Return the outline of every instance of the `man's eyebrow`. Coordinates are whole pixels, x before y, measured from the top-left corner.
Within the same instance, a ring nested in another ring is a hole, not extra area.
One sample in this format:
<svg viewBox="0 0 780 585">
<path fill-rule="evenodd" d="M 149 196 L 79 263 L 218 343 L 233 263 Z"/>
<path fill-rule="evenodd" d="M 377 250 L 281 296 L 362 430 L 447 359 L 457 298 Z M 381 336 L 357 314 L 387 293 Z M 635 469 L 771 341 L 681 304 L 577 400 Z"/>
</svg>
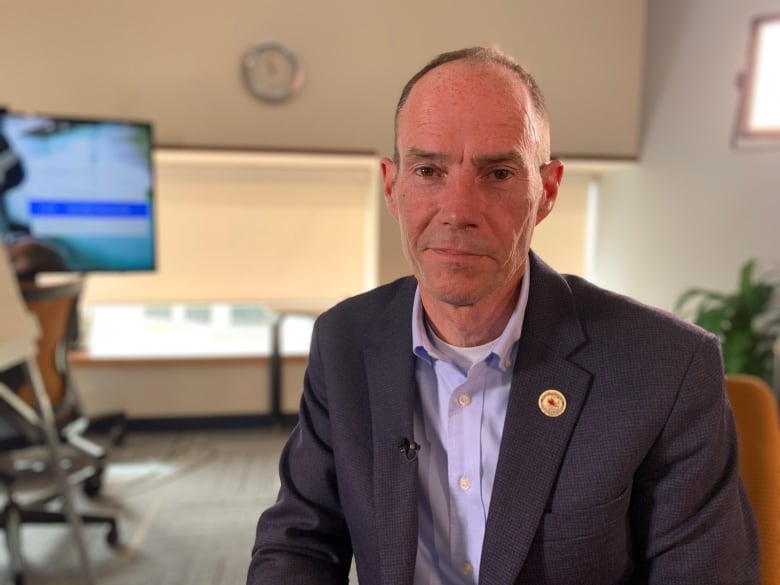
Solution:
<svg viewBox="0 0 780 585">
<path fill-rule="evenodd" d="M 523 156 L 517 150 L 509 150 L 504 152 L 476 154 L 472 157 L 472 163 L 476 166 L 481 167 L 499 164 L 513 164 L 517 166 L 525 168 L 526 166 Z M 451 159 L 444 153 L 436 151 L 431 151 L 416 147 L 411 147 L 402 158 L 405 161 L 425 161 L 435 163 L 443 163 Z"/>
<path fill-rule="evenodd" d="M 523 158 L 520 153 L 514 150 L 494 153 L 478 154 L 474 155 L 472 158 L 473 163 L 478 166 L 482 166 L 500 163 L 513 163 L 519 165 L 525 166 Z"/>
<path fill-rule="evenodd" d="M 430 151 L 414 147 L 411 147 L 405 154 L 403 158 L 406 160 L 426 160 L 436 162 L 443 161 L 447 159 L 446 155 L 442 153 L 434 151 Z"/>
</svg>

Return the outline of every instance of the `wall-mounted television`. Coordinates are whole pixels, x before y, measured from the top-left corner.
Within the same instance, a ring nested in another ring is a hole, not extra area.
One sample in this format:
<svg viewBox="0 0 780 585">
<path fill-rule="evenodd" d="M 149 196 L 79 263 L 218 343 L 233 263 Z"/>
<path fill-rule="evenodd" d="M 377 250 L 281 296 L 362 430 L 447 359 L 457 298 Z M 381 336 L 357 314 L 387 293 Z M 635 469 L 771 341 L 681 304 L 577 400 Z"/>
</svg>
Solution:
<svg viewBox="0 0 780 585">
<path fill-rule="evenodd" d="M 148 122 L 98 118 L 79 118 L 0 111 L 0 229 L 18 274 L 25 275 L 41 272 L 99 272 L 150 271 L 155 269 L 155 228 L 152 124 Z M 20 256 L 25 249 L 30 257 Z"/>
</svg>

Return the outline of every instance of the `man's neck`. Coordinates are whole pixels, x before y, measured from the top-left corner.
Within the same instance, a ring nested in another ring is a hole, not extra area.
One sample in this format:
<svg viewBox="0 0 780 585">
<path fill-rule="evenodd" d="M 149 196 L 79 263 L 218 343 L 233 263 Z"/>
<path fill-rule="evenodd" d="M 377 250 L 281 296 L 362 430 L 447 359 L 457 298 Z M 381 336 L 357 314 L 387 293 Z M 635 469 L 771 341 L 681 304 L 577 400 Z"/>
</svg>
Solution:
<svg viewBox="0 0 780 585">
<path fill-rule="evenodd" d="M 422 304 L 425 311 L 427 322 L 439 338 L 452 345 L 459 347 L 472 347 L 484 344 L 499 337 L 504 330 L 516 307 L 520 291 L 520 282 L 473 304 L 458 306 L 445 303 L 432 297 L 424 289 L 420 290 Z"/>
</svg>

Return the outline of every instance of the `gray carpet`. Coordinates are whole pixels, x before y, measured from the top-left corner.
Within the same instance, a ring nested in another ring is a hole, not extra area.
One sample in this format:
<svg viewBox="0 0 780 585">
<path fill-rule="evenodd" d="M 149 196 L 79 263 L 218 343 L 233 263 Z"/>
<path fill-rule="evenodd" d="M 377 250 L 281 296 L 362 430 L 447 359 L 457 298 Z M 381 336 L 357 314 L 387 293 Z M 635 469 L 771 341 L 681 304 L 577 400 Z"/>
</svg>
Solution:
<svg viewBox="0 0 780 585">
<path fill-rule="evenodd" d="M 119 517 L 120 546 L 114 549 L 106 543 L 107 528 L 100 526 L 85 526 L 91 564 L 96 582 L 101 585 L 244 585 L 257 517 L 275 498 L 278 487 L 277 461 L 287 431 L 255 430 L 222 431 L 129 433 L 122 447 L 113 448 L 100 495 L 92 501 L 77 491 L 77 506 L 82 511 L 93 509 L 114 511 Z M 83 583 L 83 579 L 69 527 L 65 525 L 29 526 L 22 528 L 22 541 L 26 565 L 27 585 L 67 585 Z M 4 544 L 0 549 L 0 575 L 7 579 L 8 559 Z"/>
</svg>

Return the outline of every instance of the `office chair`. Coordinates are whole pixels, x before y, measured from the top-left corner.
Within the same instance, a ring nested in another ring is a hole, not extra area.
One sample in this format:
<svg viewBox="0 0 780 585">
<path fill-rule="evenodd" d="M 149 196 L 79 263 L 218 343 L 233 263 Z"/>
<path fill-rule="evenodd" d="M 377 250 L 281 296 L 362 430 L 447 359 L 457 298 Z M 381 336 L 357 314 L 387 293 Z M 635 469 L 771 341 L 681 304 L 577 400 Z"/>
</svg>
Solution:
<svg viewBox="0 0 780 585">
<path fill-rule="evenodd" d="M 767 585 L 780 583 L 780 425 L 778 418 L 777 401 L 769 386 L 760 377 L 744 374 L 726 374 L 726 389 L 734 413 L 739 444 L 740 474 L 755 514 L 758 527 L 761 552 L 761 579 L 763 584 Z"/>
<path fill-rule="evenodd" d="M 14 275 L 10 257 L 6 255 L 5 241 L 0 238 L 0 358 L 0 491 L 5 491 L 5 497 L 0 500 L 0 518 L 5 534 L 15 584 L 21 585 L 24 581 L 20 533 L 23 522 L 67 522 L 71 529 L 83 572 L 81 583 L 95 585 L 81 524 L 98 519 L 97 515 L 79 516 L 72 494 L 72 486 L 94 471 L 90 461 L 69 445 L 72 455 L 65 452 L 37 360 L 37 343 L 41 335 L 41 325 L 24 305 L 18 280 L 18 275 Z M 26 383 L 31 387 L 34 405 L 30 406 L 14 392 Z M 107 516 L 99 519 L 110 525 L 109 542 L 117 542 L 116 520 Z M 44 481 L 34 484 L 35 491 L 28 490 L 27 477 L 32 476 Z"/>
<path fill-rule="evenodd" d="M 62 443 L 58 449 L 58 459 L 67 483 L 63 488 L 62 480 L 51 466 L 51 454 L 46 450 L 47 442 L 45 420 L 34 408 L 30 406 L 2 381 L 6 376 L 0 376 L 0 485 L 5 493 L 4 503 L 0 513 L 0 526 L 5 532 L 10 564 L 14 585 L 24 585 L 24 562 L 21 544 L 21 527 L 26 524 L 74 523 L 72 515 L 76 515 L 80 524 L 104 524 L 109 528 L 105 538 L 110 546 L 116 546 L 119 541 L 117 519 L 113 514 L 97 512 L 80 513 L 75 510 L 65 491 L 69 485 L 79 485 L 103 470 L 96 467 L 94 458 L 85 455 L 75 447 Z"/>
<path fill-rule="evenodd" d="M 20 282 L 22 295 L 28 310 L 38 318 L 41 330 L 38 345 L 37 361 L 47 394 L 54 410 L 55 418 L 62 440 L 94 459 L 97 471 L 83 485 L 84 492 L 93 497 L 98 493 L 102 485 L 102 474 L 109 453 L 104 446 L 86 438 L 84 434 L 98 426 L 107 427 L 110 443 L 114 445 L 120 445 L 125 433 L 127 421 L 125 414 L 120 412 L 107 414 L 97 418 L 89 418 L 84 413 L 78 392 L 70 375 L 68 353 L 78 338 L 78 301 L 83 287 L 81 279 L 60 284 L 40 286 L 31 281 Z M 31 386 L 27 382 L 17 392 L 29 405 L 35 404 Z"/>
</svg>

